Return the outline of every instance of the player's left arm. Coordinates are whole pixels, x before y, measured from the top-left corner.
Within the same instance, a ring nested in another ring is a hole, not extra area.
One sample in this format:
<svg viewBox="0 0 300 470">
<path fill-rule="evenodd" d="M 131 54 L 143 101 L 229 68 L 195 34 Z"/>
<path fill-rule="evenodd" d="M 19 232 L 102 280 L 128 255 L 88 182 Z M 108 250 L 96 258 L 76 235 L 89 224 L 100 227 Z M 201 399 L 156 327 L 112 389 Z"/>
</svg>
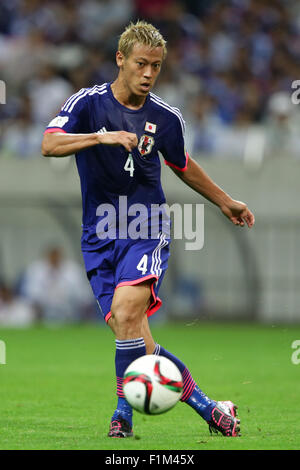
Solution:
<svg viewBox="0 0 300 470">
<path fill-rule="evenodd" d="M 185 171 L 179 171 L 178 169 L 172 168 L 175 174 L 186 184 L 198 193 L 219 207 L 222 212 L 230 221 L 236 225 L 243 226 L 246 224 L 250 228 L 254 225 L 255 221 L 254 214 L 250 211 L 245 203 L 233 199 L 218 186 L 208 175 L 204 170 L 196 161 L 189 157 Z"/>
</svg>

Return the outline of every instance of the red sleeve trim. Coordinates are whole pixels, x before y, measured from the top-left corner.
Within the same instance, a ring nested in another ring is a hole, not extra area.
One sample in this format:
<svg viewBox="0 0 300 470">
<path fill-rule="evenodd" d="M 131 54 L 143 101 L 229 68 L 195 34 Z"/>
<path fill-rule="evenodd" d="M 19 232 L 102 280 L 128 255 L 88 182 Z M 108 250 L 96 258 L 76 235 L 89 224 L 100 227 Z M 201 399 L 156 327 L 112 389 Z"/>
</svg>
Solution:
<svg viewBox="0 0 300 470">
<path fill-rule="evenodd" d="M 180 172 L 184 172 L 188 169 L 187 168 L 189 157 L 189 155 L 187 151 L 186 152 L 186 160 L 185 167 L 183 168 L 181 168 L 172 163 L 171 163 L 166 160 L 165 159 L 165 163 L 166 165 L 176 169 L 177 170 L 182 171 Z"/>
<path fill-rule="evenodd" d="M 47 128 L 44 133 L 44 134 L 58 132 L 67 133 L 66 131 L 61 128 Z"/>
</svg>

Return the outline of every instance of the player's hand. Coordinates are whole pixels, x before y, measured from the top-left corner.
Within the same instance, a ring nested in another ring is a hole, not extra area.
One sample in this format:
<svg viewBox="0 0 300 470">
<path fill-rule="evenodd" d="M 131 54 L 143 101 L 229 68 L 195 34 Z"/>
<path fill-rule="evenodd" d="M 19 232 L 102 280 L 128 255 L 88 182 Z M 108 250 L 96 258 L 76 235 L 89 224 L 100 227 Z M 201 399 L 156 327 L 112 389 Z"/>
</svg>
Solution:
<svg viewBox="0 0 300 470">
<path fill-rule="evenodd" d="M 221 210 L 225 216 L 229 218 L 233 224 L 239 226 L 243 226 L 246 224 L 250 228 L 255 224 L 255 218 L 252 212 L 248 209 L 247 205 L 242 202 L 234 200 L 230 200 L 232 201 L 227 204 L 220 207 Z"/>
<path fill-rule="evenodd" d="M 113 132 L 98 133 L 98 139 L 100 144 L 115 146 L 119 146 L 122 145 L 130 153 L 138 144 L 138 139 L 136 134 L 124 131 L 111 131 Z"/>
</svg>

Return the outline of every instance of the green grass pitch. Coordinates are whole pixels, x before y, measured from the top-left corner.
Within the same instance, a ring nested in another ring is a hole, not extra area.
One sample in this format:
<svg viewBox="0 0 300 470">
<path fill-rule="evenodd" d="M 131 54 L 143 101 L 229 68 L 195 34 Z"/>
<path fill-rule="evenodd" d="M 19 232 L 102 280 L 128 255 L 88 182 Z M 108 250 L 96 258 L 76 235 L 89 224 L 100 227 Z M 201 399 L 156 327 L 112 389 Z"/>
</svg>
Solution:
<svg viewBox="0 0 300 470">
<path fill-rule="evenodd" d="M 134 413 L 134 426 L 135 438 L 120 440 L 106 437 L 110 419 L 116 402 L 114 370 L 114 339 L 109 329 L 104 326 L 77 326 L 47 329 L 38 327 L 26 330 L 0 330 L 0 339 L 6 343 L 7 364 L 0 366 L 0 449 L 74 449 L 155 450 L 270 449 L 298 449 L 300 445 L 299 403 L 300 391 L 300 366 L 292 363 L 292 342 L 300 338 L 300 328 L 288 326 L 266 326 L 227 324 L 195 324 L 153 326 L 155 339 L 183 360 L 200 386 L 212 399 L 231 400 L 238 403 L 242 434 L 241 438 L 226 438 L 220 435 L 210 435 L 207 424 L 187 405 L 179 402 L 171 411 L 159 416 L 147 416 Z"/>
</svg>

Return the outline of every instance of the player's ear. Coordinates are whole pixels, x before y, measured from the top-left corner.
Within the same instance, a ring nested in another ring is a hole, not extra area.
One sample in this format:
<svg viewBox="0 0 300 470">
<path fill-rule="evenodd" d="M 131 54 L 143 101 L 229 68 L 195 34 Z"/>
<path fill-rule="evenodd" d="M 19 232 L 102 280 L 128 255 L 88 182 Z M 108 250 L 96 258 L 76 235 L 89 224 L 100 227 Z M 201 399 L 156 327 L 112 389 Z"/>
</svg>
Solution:
<svg viewBox="0 0 300 470">
<path fill-rule="evenodd" d="M 124 56 L 122 52 L 118 51 L 116 53 L 116 62 L 118 67 L 122 67 L 124 63 Z"/>
</svg>

